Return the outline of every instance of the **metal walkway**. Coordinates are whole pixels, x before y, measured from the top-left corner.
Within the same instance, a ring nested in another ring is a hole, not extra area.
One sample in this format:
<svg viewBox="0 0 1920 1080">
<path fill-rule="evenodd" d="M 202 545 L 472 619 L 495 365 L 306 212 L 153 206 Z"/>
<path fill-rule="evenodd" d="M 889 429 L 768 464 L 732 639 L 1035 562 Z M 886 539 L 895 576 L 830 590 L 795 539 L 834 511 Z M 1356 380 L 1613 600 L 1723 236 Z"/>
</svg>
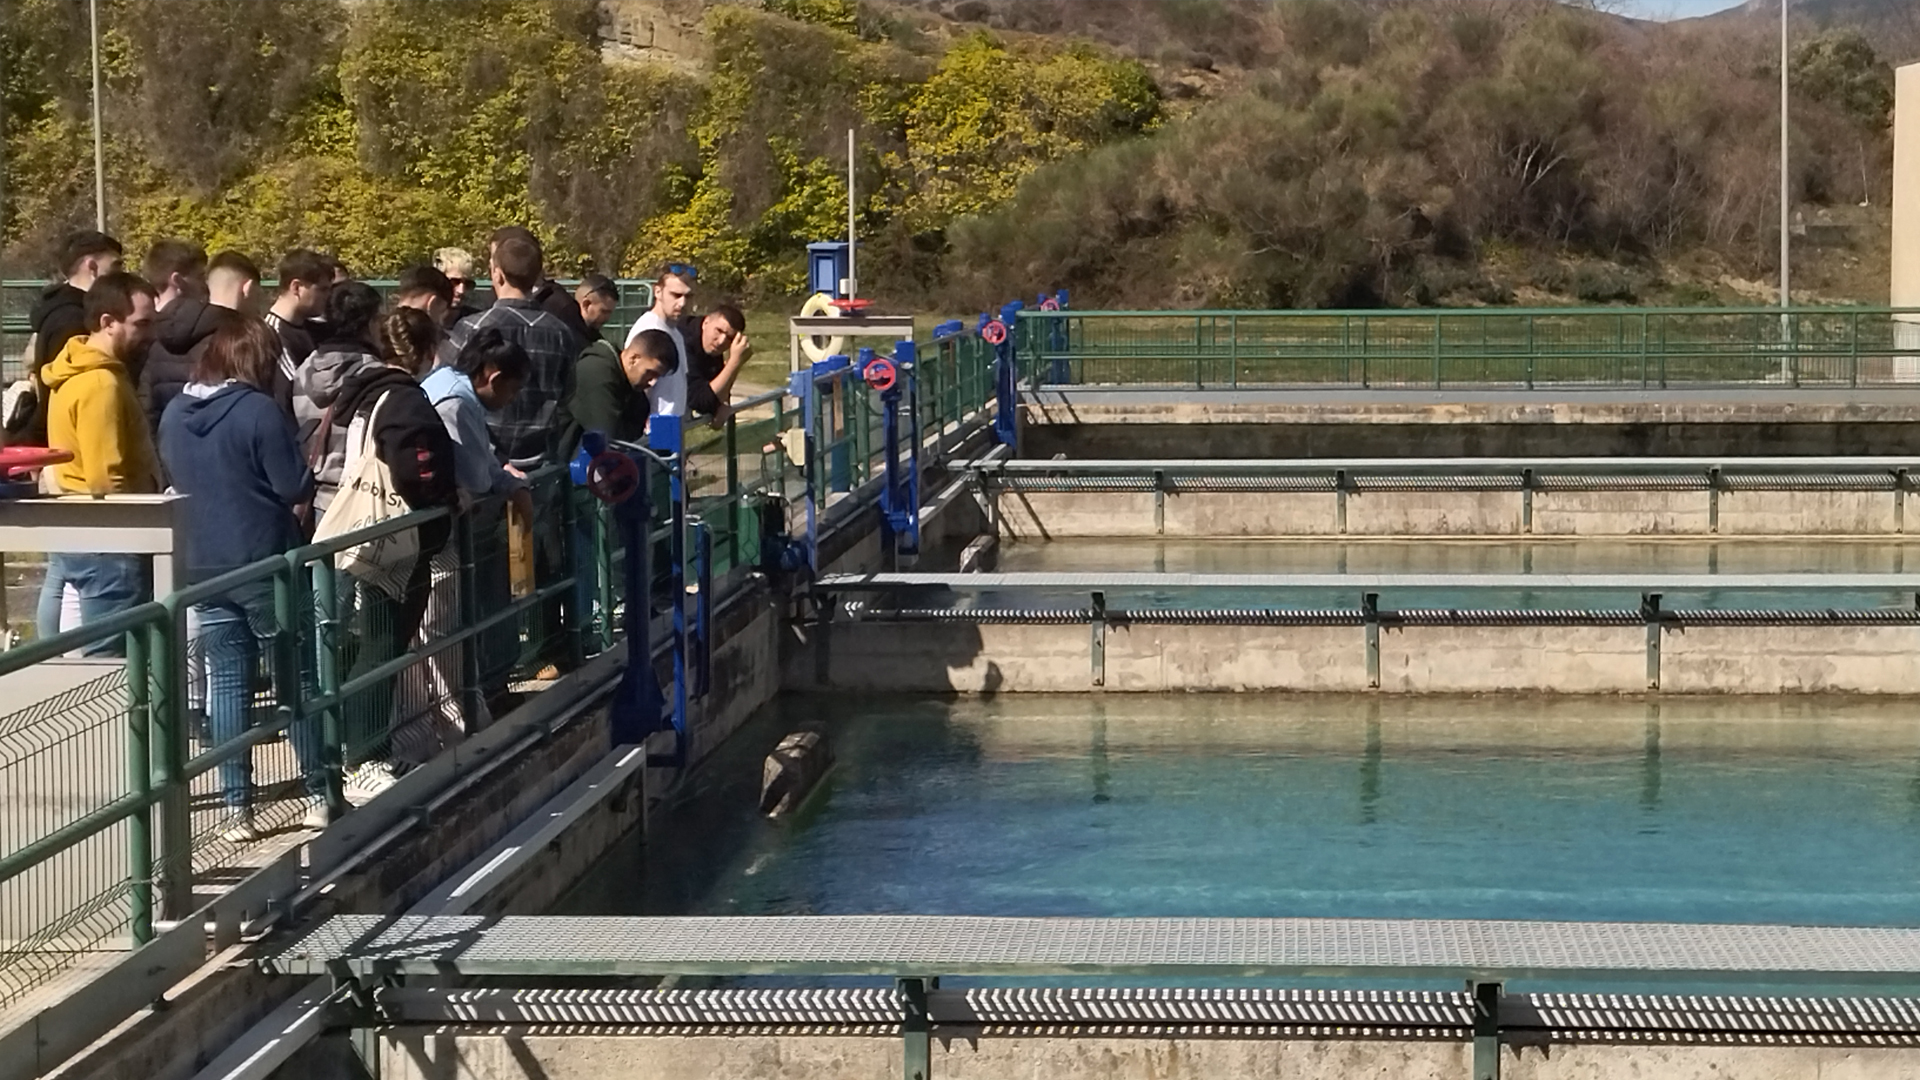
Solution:
<svg viewBox="0 0 1920 1080">
<path fill-rule="evenodd" d="M 1757 925 L 1433 920 L 1145 918 L 1128 919 L 905 916 L 735 917 L 424 917 L 338 916 L 263 963 L 272 971 L 293 974 L 624 977 L 656 975 L 1288 977 L 1444 978 L 1477 981 L 1538 980 L 1920 987 L 1920 929 Z"/>
</svg>

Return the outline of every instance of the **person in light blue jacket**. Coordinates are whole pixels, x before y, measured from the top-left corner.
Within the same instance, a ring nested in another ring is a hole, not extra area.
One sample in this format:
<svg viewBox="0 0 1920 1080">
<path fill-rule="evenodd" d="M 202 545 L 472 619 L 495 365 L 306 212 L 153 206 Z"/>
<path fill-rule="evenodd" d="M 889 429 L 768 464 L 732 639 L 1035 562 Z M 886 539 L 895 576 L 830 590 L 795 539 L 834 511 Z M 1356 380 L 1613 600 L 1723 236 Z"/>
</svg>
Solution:
<svg viewBox="0 0 1920 1080">
<path fill-rule="evenodd" d="M 486 423 L 487 413 L 500 411 L 517 396 L 527 376 L 531 360 L 521 346 L 505 338 L 497 329 L 485 328 L 477 332 L 458 353 L 453 364 L 436 367 L 421 384 L 456 444 L 456 479 L 461 492 L 473 500 L 506 493 L 518 503 L 523 515 L 532 515 L 525 476 L 500 460 L 493 448 Z"/>
<path fill-rule="evenodd" d="M 492 443 L 486 417 L 510 404 L 526 380 L 531 361 L 523 348 L 494 328 L 482 328 L 458 352 L 453 363 L 436 367 L 421 384 L 455 443 L 455 477 L 465 506 L 496 496 L 505 496 L 524 520 L 532 520 L 532 501 L 525 475 L 502 461 Z M 424 728 L 438 737 L 399 740 L 396 747 L 406 758 L 418 761 L 488 724 L 490 718 L 483 705 L 456 713 L 460 697 L 449 690 L 459 683 L 461 645 L 429 662 L 420 676 L 432 681 L 417 688 L 418 702 L 434 719 Z M 476 539 L 474 612 L 485 619 L 510 602 L 505 535 L 497 508 L 475 508 L 472 526 Z M 490 628 L 476 639 L 483 691 L 504 689 L 506 672 L 518 655 L 518 627 L 509 620 Z M 455 632 L 461 626 L 455 575 L 450 561 L 435 562 L 432 606 L 422 624 L 422 636 Z"/>
</svg>

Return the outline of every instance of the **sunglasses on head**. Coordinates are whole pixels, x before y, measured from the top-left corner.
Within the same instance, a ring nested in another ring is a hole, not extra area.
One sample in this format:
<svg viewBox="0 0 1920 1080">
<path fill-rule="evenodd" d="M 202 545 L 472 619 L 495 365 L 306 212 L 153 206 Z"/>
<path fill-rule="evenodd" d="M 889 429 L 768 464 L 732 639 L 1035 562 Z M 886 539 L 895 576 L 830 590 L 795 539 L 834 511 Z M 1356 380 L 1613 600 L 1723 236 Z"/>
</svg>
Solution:
<svg viewBox="0 0 1920 1080">
<path fill-rule="evenodd" d="M 679 277 L 690 283 L 697 278 L 697 267 L 689 263 L 674 262 L 666 264 L 666 270 L 670 275 Z"/>
</svg>

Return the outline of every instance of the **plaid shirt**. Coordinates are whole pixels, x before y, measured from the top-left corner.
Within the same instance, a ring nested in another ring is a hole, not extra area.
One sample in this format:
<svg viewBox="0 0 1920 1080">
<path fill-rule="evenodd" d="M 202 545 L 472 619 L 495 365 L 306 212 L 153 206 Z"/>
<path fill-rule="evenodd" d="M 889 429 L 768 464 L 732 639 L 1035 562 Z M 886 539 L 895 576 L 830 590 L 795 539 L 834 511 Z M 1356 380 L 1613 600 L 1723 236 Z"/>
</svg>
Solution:
<svg viewBox="0 0 1920 1080">
<path fill-rule="evenodd" d="M 488 413 L 487 424 L 497 452 L 517 468 L 527 470 L 559 459 L 564 450 L 557 445 L 569 423 L 566 404 L 574 389 L 576 360 L 584 345 L 564 323 L 528 300 L 501 298 L 485 311 L 459 321 L 450 331 L 441 351 L 440 363 L 449 365 L 477 331 L 490 327 L 499 330 L 506 339 L 522 346 L 531 361 L 527 379 L 518 396 L 505 409 Z"/>
</svg>

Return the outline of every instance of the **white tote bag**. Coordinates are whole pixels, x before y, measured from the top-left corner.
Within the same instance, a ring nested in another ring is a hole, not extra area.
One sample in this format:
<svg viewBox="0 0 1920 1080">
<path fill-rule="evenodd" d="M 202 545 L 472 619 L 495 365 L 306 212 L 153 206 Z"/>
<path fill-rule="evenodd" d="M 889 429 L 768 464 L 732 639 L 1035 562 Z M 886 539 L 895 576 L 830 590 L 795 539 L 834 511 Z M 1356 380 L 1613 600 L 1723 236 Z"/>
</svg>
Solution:
<svg viewBox="0 0 1920 1080">
<path fill-rule="evenodd" d="M 367 414 L 353 418 L 347 433 L 347 457 L 339 488 L 315 530 L 316 543 L 381 524 L 410 512 L 404 498 L 394 489 L 391 470 L 377 455 L 372 432 L 389 392 L 383 394 Z M 402 597 L 420 551 L 417 529 L 403 529 L 343 550 L 336 557 L 336 566 L 398 599 Z"/>
</svg>

